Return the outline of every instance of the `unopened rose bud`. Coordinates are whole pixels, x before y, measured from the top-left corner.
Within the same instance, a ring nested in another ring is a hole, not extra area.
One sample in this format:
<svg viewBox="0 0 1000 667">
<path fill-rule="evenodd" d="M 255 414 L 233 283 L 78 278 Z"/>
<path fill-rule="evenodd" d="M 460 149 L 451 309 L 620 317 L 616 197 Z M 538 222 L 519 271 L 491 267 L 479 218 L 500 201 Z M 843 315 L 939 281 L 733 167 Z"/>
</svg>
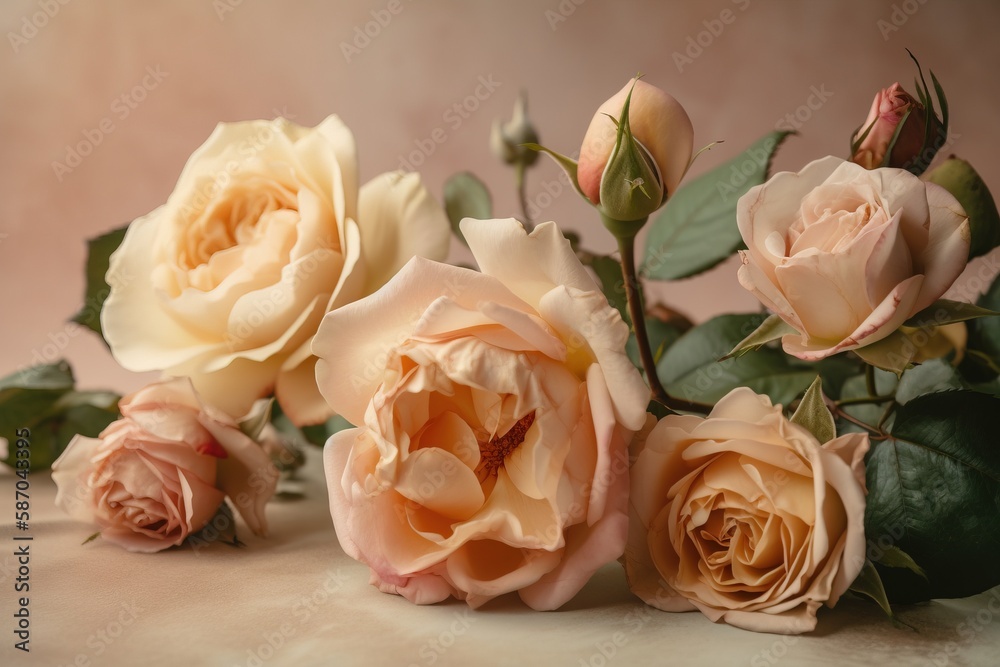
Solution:
<svg viewBox="0 0 1000 667">
<path fill-rule="evenodd" d="M 490 143 L 493 151 L 496 156 L 508 165 L 519 165 L 523 167 L 531 166 L 538 159 L 538 152 L 525 147 L 525 144 L 537 144 L 539 140 L 538 135 L 527 115 L 527 101 L 526 96 L 523 91 L 516 100 L 513 115 L 510 121 L 503 123 L 499 120 L 495 120 L 492 127 Z"/>
<path fill-rule="evenodd" d="M 852 160 L 868 169 L 884 167 L 907 168 L 920 157 L 925 148 L 925 140 L 928 122 L 932 125 L 931 137 L 936 139 L 937 132 L 934 126 L 939 123 L 933 114 L 928 114 L 925 107 L 902 88 L 898 82 L 880 92 L 875 97 L 867 119 L 855 134 Z M 938 148 L 931 144 L 929 155 L 924 156 L 928 163 Z"/>
<path fill-rule="evenodd" d="M 661 206 L 676 189 L 691 160 L 693 145 L 693 127 L 687 114 L 679 102 L 662 90 L 641 80 L 633 79 L 615 95 L 600 106 L 593 118 L 582 143 L 577 174 L 578 184 L 583 194 L 608 217 L 617 220 L 634 220 L 643 219 Z M 627 119 L 623 113 L 628 104 Z"/>
</svg>

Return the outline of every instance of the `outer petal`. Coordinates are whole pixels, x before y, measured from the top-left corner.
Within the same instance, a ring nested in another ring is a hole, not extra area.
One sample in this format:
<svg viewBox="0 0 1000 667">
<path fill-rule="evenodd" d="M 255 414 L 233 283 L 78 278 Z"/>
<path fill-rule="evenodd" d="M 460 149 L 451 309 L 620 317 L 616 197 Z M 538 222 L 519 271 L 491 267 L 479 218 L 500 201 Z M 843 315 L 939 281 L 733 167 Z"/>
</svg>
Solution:
<svg viewBox="0 0 1000 667">
<path fill-rule="evenodd" d="M 931 220 L 927 248 L 922 258 L 924 265 L 925 279 L 920 296 L 914 306 L 914 312 L 921 310 L 943 295 L 951 286 L 965 268 L 968 258 L 971 234 L 968 218 L 960 203 L 944 188 L 933 183 L 926 183 Z"/>
<path fill-rule="evenodd" d="M 111 289 L 101 311 L 102 329 L 115 360 L 128 370 L 139 371 L 157 370 L 173 366 L 214 348 L 217 342 L 205 339 L 199 332 L 193 331 L 169 315 L 158 303 L 161 297 L 153 287 L 150 269 L 160 218 L 166 211 L 162 207 L 130 223 L 120 247 L 111 255 L 106 279 Z"/>
<path fill-rule="evenodd" d="M 228 454 L 227 458 L 218 460 L 217 485 L 234 503 L 238 511 L 255 535 L 266 535 L 267 529 L 265 506 L 274 494 L 279 475 L 269 457 L 262 447 L 245 435 L 237 428 L 203 416 L 202 422 Z"/>
<path fill-rule="evenodd" d="M 361 187 L 359 206 L 359 225 L 361 232 L 361 250 L 367 269 L 366 293 L 372 293 L 387 282 L 411 257 L 420 256 L 442 262 L 448 254 L 451 231 L 445 212 L 423 185 L 418 174 L 398 171 L 382 174 Z"/>
<path fill-rule="evenodd" d="M 782 344 L 784 351 L 803 360 L 812 361 L 821 359 L 841 351 L 854 349 L 875 343 L 894 333 L 912 313 L 924 276 L 916 275 L 899 284 L 852 334 L 840 342 L 831 345 L 825 340 L 809 341 L 790 335 L 782 337 Z"/>
<path fill-rule="evenodd" d="M 85 476 L 90 460 L 101 444 L 101 440 L 76 435 L 56 461 L 51 466 L 52 478 L 57 487 L 55 504 L 77 521 L 88 522 L 93 521 L 93 492 L 86 483 Z"/>
<path fill-rule="evenodd" d="M 611 308 L 603 294 L 593 291 L 583 292 L 558 286 L 541 298 L 538 307 L 541 316 L 554 327 L 567 342 L 578 350 L 569 349 L 569 363 L 572 369 L 574 352 L 588 360 L 591 355 L 600 367 L 609 388 L 617 420 L 632 431 L 637 431 L 644 424 L 646 411 L 650 398 L 650 391 L 636 368 L 623 352 L 628 338 L 628 329 L 617 310 Z M 582 376 L 589 368 L 589 362 L 587 368 L 574 369 Z"/>
<path fill-rule="evenodd" d="M 494 277 L 519 297 L 532 306 L 536 306 L 543 295 L 556 286 L 572 287 L 584 291 L 599 291 L 597 285 L 587 272 L 553 221 L 538 224 L 529 236 L 516 219 L 492 220 L 478 220 L 467 218 L 461 222 L 461 229 L 483 273 Z"/>
</svg>

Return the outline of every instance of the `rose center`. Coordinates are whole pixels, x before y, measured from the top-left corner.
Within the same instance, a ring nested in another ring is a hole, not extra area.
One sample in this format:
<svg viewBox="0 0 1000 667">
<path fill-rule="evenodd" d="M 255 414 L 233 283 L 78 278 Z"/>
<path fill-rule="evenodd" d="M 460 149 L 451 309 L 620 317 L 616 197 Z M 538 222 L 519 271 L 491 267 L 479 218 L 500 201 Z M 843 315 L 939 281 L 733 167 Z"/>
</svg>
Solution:
<svg viewBox="0 0 1000 667">
<path fill-rule="evenodd" d="M 477 477 L 482 481 L 492 476 L 496 476 L 500 467 L 504 465 L 506 459 L 524 440 L 527 432 L 535 420 L 535 414 L 533 410 L 517 422 L 503 435 L 496 435 L 487 442 L 479 441 L 480 453 L 480 462 L 476 469 Z"/>
</svg>

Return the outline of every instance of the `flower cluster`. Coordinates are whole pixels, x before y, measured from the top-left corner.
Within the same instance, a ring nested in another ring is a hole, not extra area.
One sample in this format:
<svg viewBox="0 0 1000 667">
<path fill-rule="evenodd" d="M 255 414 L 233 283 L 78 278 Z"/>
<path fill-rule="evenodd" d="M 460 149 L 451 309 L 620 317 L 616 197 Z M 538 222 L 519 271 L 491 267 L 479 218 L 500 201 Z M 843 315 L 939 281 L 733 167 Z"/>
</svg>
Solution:
<svg viewBox="0 0 1000 667">
<path fill-rule="evenodd" d="M 933 79 L 944 114 L 937 116 L 925 85 L 916 101 L 896 85 L 877 94 L 868 118 L 852 139 L 850 161 L 831 156 L 770 176 L 770 158 L 783 136 L 747 149 L 757 167 L 731 205 L 719 197 L 727 164 L 682 188 L 693 157 L 694 128 L 681 103 L 638 77 L 599 107 L 582 141 L 579 162 L 539 146 L 522 96 L 510 123 L 494 126 L 493 149 L 515 172 L 523 204 L 524 173 L 541 150 L 554 157 L 618 241 L 619 257 L 593 255 L 553 222 L 447 216 L 457 210 L 491 211 L 485 187 L 469 174 L 446 185 L 448 215 L 411 172 L 384 174 L 359 188 L 353 136 L 335 116 L 309 130 L 283 120 L 222 124 L 191 158 L 166 204 L 132 223 L 109 261 L 109 294 L 100 318 L 114 358 L 131 370 L 160 370 L 168 377 L 119 401 L 121 416 L 95 438 L 77 436 L 52 468 L 62 508 L 126 549 L 149 552 L 180 544 L 205 526 L 228 498 L 254 534 L 266 533 L 264 509 L 279 480 L 271 455 L 290 451 L 258 440 L 276 437 L 264 411 L 271 396 L 294 426 L 327 422 L 321 441 L 332 518 L 343 551 L 369 568 L 373 586 L 421 605 L 456 598 L 475 608 L 512 592 L 533 609 L 557 609 L 578 593 L 598 569 L 621 558 L 634 595 L 665 612 L 699 610 L 710 619 L 757 631 L 798 634 L 816 628 L 818 608 L 835 605 L 863 574 L 877 581 L 879 566 L 907 567 L 930 583 L 923 596 L 966 593 L 998 582 L 990 573 L 943 585 L 931 580 L 953 563 L 921 548 L 962 509 L 964 530 L 990 537 L 962 542 L 974 557 L 992 558 L 1000 542 L 976 485 L 953 471 L 949 497 L 925 508 L 886 472 L 879 444 L 896 438 L 923 449 L 904 472 L 913 486 L 939 471 L 933 457 L 1000 465 L 962 433 L 945 442 L 955 403 L 936 392 L 944 385 L 979 407 L 1000 380 L 987 331 L 947 328 L 995 312 L 943 298 L 973 254 L 1000 245 L 1000 222 L 987 189 L 965 163 L 923 176 L 947 129 L 947 107 L 937 78 Z M 705 268 L 738 251 L 736 278 L 768 311 L 680 327 L 646 309 L 634 257 L 636 234 L 660 208 L 651 233 L 674 239 Z M 866 550 L 866 533 L 904 502 L 917 503 L 924 525 L 909 526 L 888 564 Z M 479 270 L 444 264 L 452 227 L 472 252 Z M 939 358 L 933 382 L 909 374 L 916 363 Z M 729 227 L 699 239 L 697 223 L 722 219 Z M 969 363 L 982 362 L 965 376 L 960 367 L 966 345 L 980 345 Z M 882 584 L 857 590 L 888 606 Z"/>
</svg>

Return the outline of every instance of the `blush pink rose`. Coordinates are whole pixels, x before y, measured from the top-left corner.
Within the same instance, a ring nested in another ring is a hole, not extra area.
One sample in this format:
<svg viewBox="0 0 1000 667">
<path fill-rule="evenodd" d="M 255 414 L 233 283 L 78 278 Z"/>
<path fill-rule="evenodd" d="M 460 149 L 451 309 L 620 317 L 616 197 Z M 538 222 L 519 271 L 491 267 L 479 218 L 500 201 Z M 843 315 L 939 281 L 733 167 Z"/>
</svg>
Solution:
<svg viewBox="0 0 1000 667">
<path fill-rule="evenodd" d="M 647 603 L 665 611 L 699 610 L 711 619 L 755 631 L 794 634 L 814 630 L 817 610 L 824 603 L 832 607 L 853 582 L 865 561 L 864 513 L 865 509 L 864 456 L 869 447 L 868 434 L 846 434 L 821 445 L 811 433 L 786 419 L 777 405 L 745 388 L 737 388 L 719 401 L 707 418 L 675 415 L 661 419 L 649 433 L 632 469 L 630 535 L 624 562 L 631 589 Z"/>
<path fill-rule="evenodd" d="M 888 88 L 881 90 L 874 98 L 868 117 L 858 131 L 859 137 L 867 132 L 851 160 L 867 169 L 874 169 L 882 166 L 904 168 L 919 156 L 924 147 L 926 126 L 928 122 L 936 123 L 936 117 L 928 115 L 924 106 L 905 91 L 897 82 Z M 900 132 L 888 161 L 885 156 L 896 132 Z M 906 116 L 903 128 L 898 127 Z"/>
<path fill-rule="evenodd" d="M 245 435 L 228 415 L 203 404 L 186 378 L 156 383 L 122 399 L 119 406 L 123 417 L 109 425 L 96 439 L 76 436 L 52 467 L 52 476 L 58 488 L 56 505 L 78 520 L 98 525 L 102 538 L 135 552 L 154 552 L 180 544 L 190 535 L 202 529 L 212 519 L 227 495 L 251 530 L 258 535 L 266 534 L 265 505 L 274 493 L 279 474 L 260 445 Z"/>
<path fill-rule="evenodd" d="M 799 333 L 782 337 L 784 351 L 802 359 L 817 360 L 842 351 L 861 348 L 882 340 L 900 328 L 906 320 L 941 297 L 967 266 L 970 241 L 969 221 L 960 203 L 945 189 L 900 169 L 869 170 L 833 156 L 811 162 L 800 173 L 779 172 L 765 183 L 749 190 L 737 203 L 737 224 L 748 249 L 740 252 L 743 264 L 738 271 L 739 283 Z"/>
<path fill-rule="evenodd" d="M 452 596 L 475 607 L 513 590 L 533 609 L 555 609 L 574 596 L 598 568 L 622 555 L 627 531 L 627 445 L 633 431 L 643 424 L 650 393 L 624 352 L 629 330 L 595 284 L 553 222 L 539 225 L 529 236 L 517 220 L 464 220 L 461 228 L 483 273 L 414 258 L 378 293 L 327 315 L 314 342 L 319 387 L 334 409 L 357 427 L 331 436 L 324 449 L 332 515 L 340 543 L 348 555 L 370 566 L 373 585 L 419 604 L 438 602 Z"/>
</svg>

